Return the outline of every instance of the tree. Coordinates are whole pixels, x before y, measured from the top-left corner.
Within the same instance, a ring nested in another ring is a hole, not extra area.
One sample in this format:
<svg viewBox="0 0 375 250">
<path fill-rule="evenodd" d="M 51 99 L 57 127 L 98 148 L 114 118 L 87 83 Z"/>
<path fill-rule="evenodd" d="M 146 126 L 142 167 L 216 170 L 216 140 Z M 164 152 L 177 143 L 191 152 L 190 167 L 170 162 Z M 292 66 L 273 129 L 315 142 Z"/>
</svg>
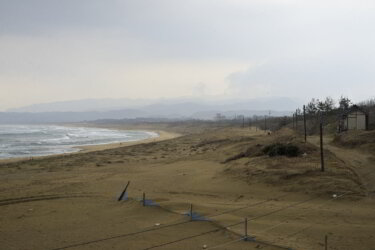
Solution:
<svg viewBox="0 0 375 250">
<path fill-rule="evenodd" d="M 345 111 L 349 109 L 351 103 L 352 103 L 350 99 L 346 97 L 341 96 L 339 100 L 339 109 L 343 111 Z"/>
<path fill-rule="evenodd" d="M 313 98 L 312 99 L 308 104 L 307 103 L 306 110 L 307 114 L 316 114 L 318 110 L 317 105 L 317 100 Z"/>
<path fill-rule="evenodd" d="M 325 109 L 325 103 L 324 102 L 319 100 L 318 98 L 317 101 L 317 106 L 318 112 L 323 112 Z"/>
<path fill-rule="evenodd" d="M 323 111 L 325 112 L 329 112 L 333 110 L 335 106 L 335 101 L 330 97 L 326 97 L 326 98 L 323 105 Z"/>
<path fill-rule="evenodd" d="M 329 112 L 333 110 L 335 106 L 335 101 L 330 97 L 326 97 L 324 101 L 322 101 L 318 99 L 314 99 L 314 98 L 307 104 L 306 109 L 307 114 L 315 114 L 319 112 Z"/>
</svg>

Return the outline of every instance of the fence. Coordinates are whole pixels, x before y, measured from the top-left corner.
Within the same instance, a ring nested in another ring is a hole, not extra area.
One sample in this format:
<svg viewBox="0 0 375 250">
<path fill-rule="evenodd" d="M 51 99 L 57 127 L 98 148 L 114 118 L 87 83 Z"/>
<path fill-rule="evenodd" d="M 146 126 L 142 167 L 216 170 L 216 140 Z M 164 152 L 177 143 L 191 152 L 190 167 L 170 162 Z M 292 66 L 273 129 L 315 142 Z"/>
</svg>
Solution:
<svg viewBox="0 0 375 250">
<path fill-rule="evenodd" d="M 256 203 L 252 203 L 247 205 L 213 214 L 201 216 L 197 211 L 193 211 L 193 206 L 191 203 L 189 209 L 183 216 L 182 218 L 167 224 L 154 227 L 146 228 L 142 230 L 124 234 L 120 234 L 107 237 L 65 246 L 53 249 L 54 250 L 59 250 L 73 248 L 111 240 L 120 238 L 124 238 L 159 230 L 180 225 L 191 223 L 198 221 L 206 220 L 214 223 L 218 228 L 187 236 L 142 249 L 145 250 L 160 248 L 165 246 L 192 239 L 212 233 L 224 230 L 230 230 L 227 228 L 243 225 L 244 228 L 243 235 L 237 235 L 240 238 L 217 245 L 203 247 L 207 249 L 213 249 L 230 245 L 240 241 L 248 241 L 257 242 L 261 244 L 277 247 L 281 249 L 293 249 L 284 245 L 286 245 L 284 241 L 311 228 L 314 223 L 306 223 L 308 226 L 288 234 L 284 237 L 276 241 L 259 240 L 258 238 L 267 239 L 267 235 L 265 233 L 286 224 L 291 221 L 291 219 L 287 219 L 279 223 L 261 230 L 255 230 L 251 223 L 252 222 L 281 212 L 321 198 L 320 196 L 310 198 L 292 203 L 286 206 L 253 217 L 249 216 L 238 222 L 223 226 L 215 222 L 213 218 L 226 214 L 232 213 L 237 211 L 259 206 L 272 201 L 277 201 L 282 198 L 289 196 L 290 193 L 266 199 Z M 315 203 L 306 208 L 320 209 L 328 203 L 341 198 L 351 193 L 350 191 L 334 196 L 329 199 L 321 202 L 318 207 Z M 146 199 L 146 195 L 144 192 L 142 198 L 138 200 L 144 206 L 159 206 L 161 205 Z M 324 247 L 328 250 L 328 240 L 327 235 L 322 234 L 325 243 Z M 313 211 L 296 214 L 294 217 L 296 219 L 302 215 L 307 215 Z M 120 197 L 127 196 L 128 183 L 125 189 L 125 193 L 123 192 Z M 250 231 L 248 231 L 248 225 L 250 225 Z M 117 199 L 120 201 L 123 199 Z"/>
</svg>

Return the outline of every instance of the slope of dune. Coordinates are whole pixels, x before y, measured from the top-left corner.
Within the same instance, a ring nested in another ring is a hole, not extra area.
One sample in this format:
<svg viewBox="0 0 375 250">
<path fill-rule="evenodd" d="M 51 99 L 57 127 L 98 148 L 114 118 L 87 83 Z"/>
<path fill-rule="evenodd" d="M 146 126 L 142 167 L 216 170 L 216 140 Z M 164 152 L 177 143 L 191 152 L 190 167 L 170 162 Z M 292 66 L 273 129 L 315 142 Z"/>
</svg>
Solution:
<svg viewBox="0 0 375 250">
<path fill-rule="evenodd" d="M 355 130 L 351 131 L 344 132 L 335 136 L 333 140 L 334 145 L 353 149 L 353 148 L 369 152 L 375 154 L 375 132 L 374 130 L 368 131 L 353 131 Z"/>
</svg>

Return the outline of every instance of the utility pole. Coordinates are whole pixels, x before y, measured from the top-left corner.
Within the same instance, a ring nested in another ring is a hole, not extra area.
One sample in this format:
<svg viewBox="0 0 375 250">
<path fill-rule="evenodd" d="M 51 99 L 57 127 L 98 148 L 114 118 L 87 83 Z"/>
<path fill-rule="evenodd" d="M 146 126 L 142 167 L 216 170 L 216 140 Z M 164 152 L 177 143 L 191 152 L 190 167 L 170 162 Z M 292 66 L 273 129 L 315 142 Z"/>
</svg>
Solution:
<svg viewBox="0 0 375 250">
<path fill-rule="evenodd" d="M 321 119 L 320 124 L 320 146 L 321 162 L 321 171 L 323 172 L 325 171 L 324 160 L 323 144 L 323 124 Z"/>
<path fill-rule="evenodd" d="M 264 127 L 266 132 L 267 128 L 267 117 L 265 114 L 264 120 L 265 118 L 264 122 L 265 121 Z"/>
<path fill-rule="evenodd" d="M 306 116 L 305 105 L 303 105 L 303 111 L 304 125 L 304 134 L 305 144 L 307 141 L 307 136 L 306 121 Z"/>
<path fill-rule="evenodd" d="M 292 117 L 292 124 L 294 130 L 295 128 L 295 115 L 293 112 Z"/>
<path fill-rule="evenodd" d="M 296 126 L 296 130 L 298 130 L 298 111 L 296 110 L 295 114 Z"/>
</svg>

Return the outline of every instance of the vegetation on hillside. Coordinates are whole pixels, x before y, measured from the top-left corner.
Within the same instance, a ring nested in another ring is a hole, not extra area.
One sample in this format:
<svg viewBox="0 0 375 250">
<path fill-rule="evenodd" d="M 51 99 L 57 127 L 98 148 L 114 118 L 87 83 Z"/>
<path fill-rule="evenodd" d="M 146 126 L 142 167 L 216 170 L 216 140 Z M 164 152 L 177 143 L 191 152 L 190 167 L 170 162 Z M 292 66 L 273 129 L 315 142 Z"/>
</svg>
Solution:
<svg viewBox="0 0 375 250">
<path fill-rule="evenodd" d="M 326 133 L 335 133 L 337 130 L 337 122 L 340 117 L 354 105 L 356 105 L 369 114 L 369 130 L 375 130 L 375 98 L 357 103 L 352 102 L 348 97 L 341 96 L 337 101 L 329 97 L 322 99 L 312 98 L 305 106 L 306 120 L 307 134 L 311 135 L 319 133 L 319 125 L 322 121 Z M 255 117 L 249 118 L 251 123 L 261 129 L 273 131 L 279 130 L 280 128 L 285 127 L 293 128 L 301 133 L 304 133 L 303 108 L 297 108 L 295 112 L 291 116 L 277 117 L 268 116 L 262 117 Z"/>
</svg>

